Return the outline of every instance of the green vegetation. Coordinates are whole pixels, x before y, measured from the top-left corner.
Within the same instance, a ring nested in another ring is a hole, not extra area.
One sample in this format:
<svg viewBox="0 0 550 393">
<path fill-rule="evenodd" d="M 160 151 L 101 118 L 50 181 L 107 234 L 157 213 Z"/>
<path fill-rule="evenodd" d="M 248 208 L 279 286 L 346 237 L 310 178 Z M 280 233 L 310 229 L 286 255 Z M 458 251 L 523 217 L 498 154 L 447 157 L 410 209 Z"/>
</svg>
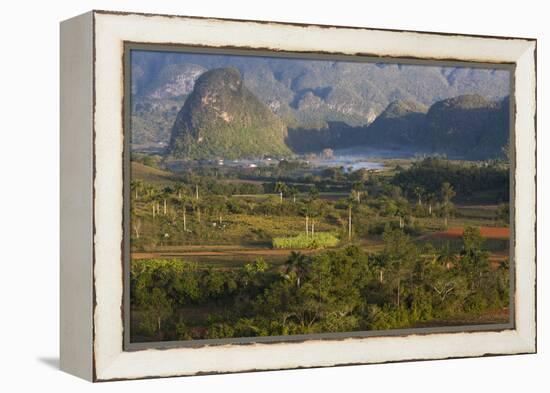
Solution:
<svg viewBox="0 0 550 393">
<path fill-rule="evenodd" d="M 302 334 L 502 322 L 507 320 L 510 295 L 508 262 L 510 206 L 509 101 L 509 72 L 504 70 L 340 62 L 194 54 L 135 52 L 132 56 L 130 228 L 131 263 L 130 272 L 131 340 L 136 342 Z M 380 157 L 375 163 L 369 162 L 371 151 Z"/>
<path fill-rule="evenodd" d="M 465 95 L 434 103 L 430 108 L 413 101 L 402 100 L 391 102 L 385 110 L 368 126 L 351 126 L 344 122 L 330 121 L 321 127 L 295 127 L 289 128 L 288 144 L 293 150 L 301 152 L 319 151 L 325 148 L 347 148 L 359 146 L 383 148 L 393 150 L 416 151 L 431 154 L 441 154 L 480 160 L 491 158 L 498 159 L 505 158 L 507 154 L 503 148 L 507 145 L 509 137 L 509 98 L 498 101 L 490 101 L 479 95 Z"/>
<path fill-rule="evenodd" d="M 491 101 L 477 94 L 470 94 L 443 100 L 435 103 L 427 113 L 423 131 L 420 134 L 418 140 L 419 146 L 424 146 L 433 151 L 440 151 L 452 154 L 460 154 L 467 155 L 472 158 L 502 157 L 502 147 L 508 143 L 509 137 L 509 122 L 510 104 L 508 96 L 501 101 Z"/>
<path fill-rule="evenodd" d="M 132 144 L 134 148 L 142 148 L 156 150 L 166 148 L 166 141 L 170 139 L 171 130 L 179 110 L 185 102 L 186 96 L 182 97 L 166 98 L 141 98 L 137 99 L 133 106 L 131 119 L 132 135 Z"/>
<path fill-rule="evenodd" d="M 301 234 L 291 237 L 277 237 L 273 239 L 273 247 L 283 249 L 314 249 L 331 247 L 335 247 L 339 243 L 339 239 L 334 235 L 330 233 L 318 233 L 310 235 Z"/>
<path fill-rule="evenodd" d="M 414 163 L 409 169 L 398 171 L 393 180 L 393 184 L 399 186 L 408 194 L 416 194 L 421 204 L 423 198 L 430 198 L 440 192 L 443 183 L 448 183 L 457 193 L 461 200 L 481 202 L 506 203 L 509 197 L 509 166 L 506 162 L 500 161 L 474 162 L 470 163 L 453 161 L 435 157 L 431 157 Z"/>
<path fill-rule="evenodd" d="M 296 252 L 290 254 L 284 264 L 278 267 L 271 267 L 261 258 L 236 269 L 218 270 L 175 259 L 167 260 L 150 259 L 132 261 L 131 286 L 133 314 L 133 339 L 139 341 L 245 337 L 386 329 L 411 327 L 424 322 L 465 315 L 477 315 L 486 311 L 507 307 L 509 298 L 508 268 L 506 263 L 496 269 L 491 269 L 488 262 L 488 253 L 483 250 L 483 240 L 478 229 L 471 227 L 465 230 L 460 251 L 456 253 L 448 248 L 436 249 L 427 245 L 419 247 L 399 229 L 384 231 L 382 250 L 375 253 L 368 253 L 354 245 L 309 256 Z"/>
<path fill-rule="evenodd" d="M 313 333 L 444 325 L 482 320 L 491 323 L 506 321 L 509 294 L 507 252 L 509 245 L 507 231 L 500 237 L 484 238 L 478 227 L 502 232 L 508 224 L 507 164 L 503 162 L 464 162 L 433 158 L 416 161 L 387 161 L 385 171 L 347 171 L 337 167 L 316 167 L 299 160 L 260 165 L 254 169 L 241 166 L 219 166 L 214 163 L 187 163 L 177 172 L 170 172 L 161 161 L 152 161 L 156 168 L 145 165 L 146 158 L 138 155 L 132 165 L 131 202 L 132 251 L 131 274 L 131 332 L 133 341 L 179 340 Z"/>
<path fill-rule="evenodd" d="M 400 145 L 405 146 L 415 144 L 418 137 L 419 129 L 421 129 L 428 110 L 428 107 L 417 102 L 408 100 L 400 100 L 390 103 L 388 106 L 367 129 L 368 131 L 363 138 L 363 142 L 372 145 L 387 145 L 385 146 Z"/>
<path fill-rule="evenodd" d="M 238 70 L 231 68 L 207 71 L 199 77 L 192 91 L 178 115 L 173 126 L 169 152 L 172 157 L 190 159 L 261 157 L 265 155 L 288 156 L 290 152 L 284 141 L 287 132 L 284 124 L 269 108 L 255 97 L 244 85 Z"/>
</svg>

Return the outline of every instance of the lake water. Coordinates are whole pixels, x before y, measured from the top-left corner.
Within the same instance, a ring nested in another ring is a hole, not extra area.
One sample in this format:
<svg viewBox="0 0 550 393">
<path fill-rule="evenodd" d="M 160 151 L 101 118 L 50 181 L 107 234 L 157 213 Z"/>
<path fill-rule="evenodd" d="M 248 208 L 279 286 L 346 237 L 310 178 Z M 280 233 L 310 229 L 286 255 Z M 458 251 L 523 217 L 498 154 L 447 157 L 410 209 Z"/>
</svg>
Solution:
<svg viewBox="0 0 550 393">
<path fill-rule="evenodd" d="M 354 171 L 361 169 L 372 170 L 383 170 L 386 166 L 379 160 L 384 159 L 404 159 L 417 158 L 427 154 L 417 151 L 396 150 L 372 148 L 362 146 L 350 148 L 334 150 L 333 157 L 325 158 L 318 156 L 307 161 L 312 166 L 320 170 L 329 167 L 343 167 L 347 172 Z M 213 165 L 231 167 L 253 168 L 263 166 L 270 166 L 279 164 L 279 157 L 261 159 L 211 160 L 204 164 L 193 162 L 176 161 L 169 163 L 171 170 L 178 171 L 190 166 L 199 165 Z M 303 156 L 300 160 L 304 160 Z"/>
<path fill-rule="evenodd" d="M 383 163 L 370 161 L 366 157 L 358 156 L 335 156 L 332 158 L 327 158 L 325 159 L 321 158 L 309 161 L 311 164 L 316 166 L 331 167 L 344 167 L 346 171 L 355 171 L 360 169 L 375 170 L 379 170 L 384 168 Z"/>
<path fill-rule="evenodd" d="M 397 149 L 387 149 L 371 148 L 363 146 L 334 150 L 332 158 L 318 158 L 311 160 L 311 164 L 320 167 L 343 167 L 348 171 L 353 171 L 361 169 L 374 170 L 380 170 L 384 168 L 384 164 L 372 159 L 408 159 L 422 157 L 428 153 L 417 151 L 412 151 Z"/>
</svg>

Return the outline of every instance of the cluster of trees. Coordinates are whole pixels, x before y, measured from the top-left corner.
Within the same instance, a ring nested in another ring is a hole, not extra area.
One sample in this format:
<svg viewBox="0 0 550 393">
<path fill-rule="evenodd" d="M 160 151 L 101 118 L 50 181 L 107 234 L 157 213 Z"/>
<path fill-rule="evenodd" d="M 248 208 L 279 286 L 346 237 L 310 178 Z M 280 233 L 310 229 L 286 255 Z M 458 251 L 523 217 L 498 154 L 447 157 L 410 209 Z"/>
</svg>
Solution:
<svg viewBox="0 0 550 393">
<path fill-rule="evenodd" d="M 133 152 L 131 154 L 131 161 L 140 163 L 147 166 L 155 168 L 159 168 L 162 161 L 162 157 L 158 155 L 144 154 Z"/>
<path fill-rule="evenodd" d="M 177 340 L 319 333 L 412 327 L 421 322 L 460 316 L 472 316 L 489 309 L 500 309 L 509 305 L 509 276 L 506 262 L 496 269 L 490 266 L 479 229 L 471 227 L 465 230 L 461 249 L 457 253 L 448 245 L 437 249 L 429 245 L 418 246 L 400 229 L 387 229 L 384 233 L 384 247 L 382 251 L 370 254 L 354 245 L 310 255 L 292 252 L 284 265 L 271 267 L 261 258 L 238 269 L 203 269 L 196 264 L 177 260 L 133 260 L 131 267 L 131 305 L 134 322 L 131 332 L 134 341 Z"/>
<path fill-rule="evenodd" d="M 462 163 L 435 157 L 428 157 L 421 161 L 416 162 L 408 169 L 399 171 L 392 179 L 392 183 L 400 187 L 410 197 L 416 196 L 420 200 L 437 194 L 440 190 L 442 184 L 446 182 L 450 184 L 458 196 L 465 199 L 476 193 L 481 193 L 485 191 L 492 191 L 491 199 L 493 203 L 506 203 L 509 199 L 509 165 L 502 161 L 492 161 L 477 163 Z"/>
</svg>

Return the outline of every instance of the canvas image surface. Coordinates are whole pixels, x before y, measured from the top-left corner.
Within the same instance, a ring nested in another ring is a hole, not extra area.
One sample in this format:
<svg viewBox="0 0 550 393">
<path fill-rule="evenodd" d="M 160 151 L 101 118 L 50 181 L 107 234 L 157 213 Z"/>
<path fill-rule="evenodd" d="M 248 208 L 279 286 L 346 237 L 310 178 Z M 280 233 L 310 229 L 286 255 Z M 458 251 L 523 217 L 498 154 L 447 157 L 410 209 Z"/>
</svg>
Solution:
<svg viewBox="0 0 550 393">
<path fill-rule="evenodd" d="M 128 185 L 129 287 L 129 331 L 131 343 L 190 342 L 275 338 L 395 331 L 401 329 L 497 326 L 511 322 L 511 286 L 510 234 L 511 103 L 513 70 L 506 66 L 369 59 L 209 52 L 167 50 L 131 50 L 127 74 L 129 115 L 125 127 L 129 153 Z"/>
</svg>

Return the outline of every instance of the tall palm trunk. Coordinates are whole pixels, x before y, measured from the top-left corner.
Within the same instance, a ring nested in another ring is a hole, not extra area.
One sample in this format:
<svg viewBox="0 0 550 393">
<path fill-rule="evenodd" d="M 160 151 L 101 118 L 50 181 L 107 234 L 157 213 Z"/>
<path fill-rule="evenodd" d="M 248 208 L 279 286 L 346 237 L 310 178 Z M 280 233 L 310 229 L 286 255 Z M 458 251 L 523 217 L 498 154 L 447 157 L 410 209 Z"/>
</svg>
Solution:
<svg viewBox="0 0 550 393">
<path fill-rule="evenodd" d="M 352 212 L 351 205 L 348 209 L 348 240 L 351 241 L 352 233 Z"/>
<path fill-rule="evenodd" d="M 401 281 L 400 277 L 398 277 L 397 286 L 397 307 L 399 310 L 400 306 L 400 287 Z"/>
<path fill-rule="evenodd" d="M 187 231 L 186 220 L 186 209 L 184 206 L 183 211 L 183 219 L 184 231 Z"/>
<path fill-rule="evenodd" d="M 141 222 L 139 219 L 134 222 L 134 230 L 136 235 L 136 239 L 138 239 L 140 238 L 140 234 Z"/>
</svg>

